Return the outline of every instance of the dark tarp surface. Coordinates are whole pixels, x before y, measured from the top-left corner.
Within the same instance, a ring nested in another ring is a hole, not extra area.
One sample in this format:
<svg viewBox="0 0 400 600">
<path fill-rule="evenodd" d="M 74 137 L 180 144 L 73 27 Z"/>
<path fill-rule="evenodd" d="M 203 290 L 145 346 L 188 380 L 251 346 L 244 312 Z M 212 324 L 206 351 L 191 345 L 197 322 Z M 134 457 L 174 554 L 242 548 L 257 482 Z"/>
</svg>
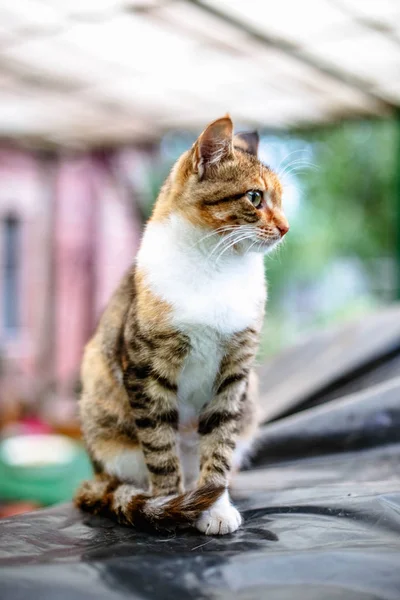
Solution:
<svg viewBox="0 0 400 600">
<path fill-rule="evenodd" d="M 400 495 L 399 490 L 400 446 L 395 445 L 353 454 L 343 454 L 286 463 L 262 473 L 266 490 L 271 478 L 273 491 L 256 490 L 238 501 L 245 519 L 243 528 L 231 536 L 209 538 L 192 532 L 155 536 L 116 526 L 107 520 L 82 516 L 69 505 L 3 521 L 0 526 L 1 544 L 0 599 L 5 600 L 71 600 L 139 598 L 198 599 L 214 598 L 324 600 L 340 598 L 400 600 Z"/>
<path fill-rule="evenodd" d="M 301 395 L 301 412 L 291 414 L 264 426 L 253 468 L 238 475 L 233 493 L 244 517 L 243 527 L 231 536 L 207 537 L 191 531 L 153 535 L 117 526 L 108 520 L 82 515 L 69 504 L 0 521 L 0 600 L 62 600 L 165 599 L 172 600 L 200 599 L 335 600 L 341 598 L 352 600 L 400 600 L 400 381 L 392 367 L 396 354 L 393 336 L 389 346 L 383 343 L 374 357 L 380 364 L 360 372 L 361 361 L 357 360 L 357 378 L 365 382 L 351 388 L 351 374 L 344 380 L 337 378 L 334 397 L 324 404 L 322 385 L 317 405 L 303 410 L 305 395 Z M 340 397 L 340 384 L 345 392 L 357 389 L 356 393 Z M 393 378 L 384 380 L 385 359 L 390 366 L 386 371 Z M 296 356 L 296 369 L 302 370 L 301 360 Z M 337 345 L 338 340 L 329 338 L 328 343 Z"/>
</svg>

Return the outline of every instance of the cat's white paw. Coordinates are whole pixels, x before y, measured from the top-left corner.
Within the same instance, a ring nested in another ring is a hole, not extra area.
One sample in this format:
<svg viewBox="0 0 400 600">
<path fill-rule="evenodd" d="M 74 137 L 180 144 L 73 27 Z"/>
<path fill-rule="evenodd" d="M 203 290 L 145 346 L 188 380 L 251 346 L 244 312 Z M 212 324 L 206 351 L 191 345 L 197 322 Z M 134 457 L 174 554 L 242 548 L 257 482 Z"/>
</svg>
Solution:
<svg viewBox="0 0 400 600">
<path fill-rule="evenodd" d="M 225 491 L 222 496 L 218 499 L 212 507 L 201 514 L 196 523 L 196 528 L 207 535 L 222 535 L 234 532 L 238 529 L 242 522 L 241 514 L 238 511 L 230 502 L 228 491 Z"/>
</svg>

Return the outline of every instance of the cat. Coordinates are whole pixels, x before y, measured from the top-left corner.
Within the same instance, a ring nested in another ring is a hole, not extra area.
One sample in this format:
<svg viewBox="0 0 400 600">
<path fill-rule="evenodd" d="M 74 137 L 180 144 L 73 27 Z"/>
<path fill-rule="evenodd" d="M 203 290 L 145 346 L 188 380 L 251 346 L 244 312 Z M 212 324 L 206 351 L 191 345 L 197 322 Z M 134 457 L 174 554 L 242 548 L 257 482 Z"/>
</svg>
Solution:
<svg viewBox="0 0 400 600">
<path fill-rule="evenodd" d="M 256 376 L 253 367 L 266 301 L 263 255 L 279 243 L 290 228 L 281 207 L 282 189 L 277 175 L 257 159 L 259 140 L 257 132 L 233 135 L 232 119 L 228 115 L 209 124 L 191 148 L 179 158 L 162 188 L 144 233 L 134 265 L 125 277 L 106 308 L 96 332 L 86 347 L 81 370 L 83 391 L 80 402 L 80 413 L 84 439 L 96 473 L 95 478 L 82 484 L 75 498 L 76 505 L 86 511 L 111 517 L 121 524 L 165 529 L 192 525 L 204 534 L 224 534 L 234 532 L 241 525 L 241 515 L 231 502 L 227 488 L 231 477 L 250 453 L 258 425 Z"/>
</svg>

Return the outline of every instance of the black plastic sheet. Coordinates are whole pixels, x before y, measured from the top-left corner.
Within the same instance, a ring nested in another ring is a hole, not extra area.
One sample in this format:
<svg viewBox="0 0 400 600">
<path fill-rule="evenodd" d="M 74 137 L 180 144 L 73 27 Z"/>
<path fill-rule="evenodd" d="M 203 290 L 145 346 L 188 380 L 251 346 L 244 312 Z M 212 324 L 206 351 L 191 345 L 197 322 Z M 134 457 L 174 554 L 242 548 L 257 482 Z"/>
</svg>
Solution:
<svg viewBox="0 0 400 600">
<path fill-rule="evenodd" d="M 239 598 L 248 600 L 261 598 L 306 600 L 346 598 L 398 600 L 400 596 L 400 445 L 393 445 L 370 450 L 289 462 L 250 474 L 259 478 L 258 486 L 249 493 L 242 489 L 237 492 L 245 523 L 239 531 L 229 536 L 208 537 L 192 532 L 161 535 L 151 535 L 118 526 L 107 520 L 83 515 L 68 505 L 5 520 L 0 523 L 0 599 L 5 600 L 92 599 L 153 598 L 174 599 Z"/>
<path fill-rule="evenodd" d="M 257 453 L 252 464 L 268 464 L 282 458 L 298 457 L 302 456 L 353 450 L 391 443 L 400 443 L 400 377 L 396 377 L 363 390 L 350 394 L 311 409 L 307 409 L 283 419 L 268 424 L 261 428 Z"/>
</svg>

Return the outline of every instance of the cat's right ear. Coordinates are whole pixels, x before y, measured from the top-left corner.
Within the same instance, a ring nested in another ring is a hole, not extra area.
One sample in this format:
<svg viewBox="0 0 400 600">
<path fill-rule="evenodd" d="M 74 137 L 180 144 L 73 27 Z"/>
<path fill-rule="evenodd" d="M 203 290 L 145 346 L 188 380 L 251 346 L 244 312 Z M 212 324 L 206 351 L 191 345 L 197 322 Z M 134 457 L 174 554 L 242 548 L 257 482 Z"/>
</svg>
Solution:
<svg viewBox="0 0 400 600">
<path fill-rule="evenodd" d="M 212 167 L 233 156 L 233 124 L 229 114 L 209 124 L 199 137 L 194 146 L 193 163 L 194 172 L 198 173 L 199 179 L 202 179 L 206 174 L 208 168 Z"/>
<path fill-rule="evenodd" d="M 258 155 L 259 139 L 259 135 L 257 131 L 250 132 L 243 132 L 239 133 L 234 136 L 234 147 L 241 149 L 249 154 L 256 156 Z"/>
</svg>

